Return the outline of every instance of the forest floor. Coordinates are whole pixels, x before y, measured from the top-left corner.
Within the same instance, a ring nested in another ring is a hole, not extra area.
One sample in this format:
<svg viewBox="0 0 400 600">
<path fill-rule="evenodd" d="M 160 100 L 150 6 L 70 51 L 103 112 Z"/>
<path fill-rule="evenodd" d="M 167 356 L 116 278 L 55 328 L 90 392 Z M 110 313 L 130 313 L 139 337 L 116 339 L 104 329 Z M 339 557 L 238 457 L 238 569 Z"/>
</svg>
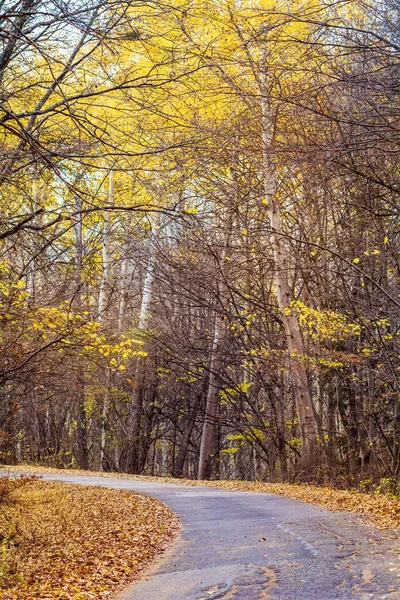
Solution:
<svg viewBox="0 0 400 600">
<path fill-rule="evenodd" d="M 212 481 L 200 481 L 167 477 L 142 476 L 119 473 L 98 472 L 69 469 L 69 470 L 23 464 L 18 466 L 7 466 L 3 468 L 13 471 L 23 471 L 29 473 L 66 473 L 110 478 L 110 477 L 143 481 L 149 481 L 169 483 L 188 486 L 215 487 L 224 489 L 271 494 L 282 496 L 324 507 L 332 511 L 340 511 L 353 512 L 363 516 L 382 529 L 388 529 L 400 527 L 400 498 L 389 494 L 361 492 L 357 490 L 343 490 L 328 486 L 321 486 L 306 484 L 271 483 L 242 481 L 237 480 L 229 481 L 220 480 Z"/>
<path fill-rule="evenodd" d="M 44 481 L 34 476 L 18 476 L 0 478 L 0 596 L 5 600 L 31 600 L 35 599 L 82 600 L 110 598 L 123 586 L 135 580 L 147 565 L 168 545 L 179 527 L 179 522 L 170 509 L 156 499 L 131 491 L 74 485 L 66 483 Z"/>
<path fill-rule="evenodd" d="M 168 481 L 164 478 L 152 478 L 78 472 L 73 473 L 63 470 L 41 469 L 43 479 L 92 487 L 89 498 L 100 488 L 111 488 L 149 494 L 169 506 L 180 518 L 182 525 L 181 533 L 169 550 L 146 571 L 140 581 L 118 593 L 118 600 L 277 600 L 360 600 L 375 599 L 400 600 L 400 541 L 397 530 L 388 528 L 389 519 L 380 517 L 373 496 L 369 507 L 369 496 L 365 494 L 337 493 L 325 488 L 318 499 L 325 507 L 271 493 L 280 489 L 265 486 L 261 488 L 240 482 L 216 483 L 206 486 L 203 481 L 190 486 L 180 481 Z M 100 554 L 107 541 L 108 514 L 104 513 L 103 518 L 97 522 L 97 541 Z M 358 514 L 326 510 L 334 504 L 343 511 L 346 501 L 354 511 L 378 518 L 380 529 Z M 392 510 L 391 524 L 396 522 L 397 500 L 380 496 L 376 499 L 384 505 L 383 513 Z M 69 594 L 72 600 L 94 598 L 86 591 Z M 299 486 L 299 499 L 305 500 L 307 486 Z M 315 487 L 309 497 L 315 503 L 318 494 Z M 356 503 L 368 505 L 366 510 L 359 511 Z M 279 492 L 296 493 L 290 488 L 282 488 Z M 244 485 L 246 491 L 230 488 Z M 135 538 L 130 535 L 130 543 L 135 547 Z M 48 596 L 31 595 L 37 600 Z M 224 484 L 230 489 L 220 489 Z M 269 493 L 257 493 L 261 489 Z"/>
</svg>

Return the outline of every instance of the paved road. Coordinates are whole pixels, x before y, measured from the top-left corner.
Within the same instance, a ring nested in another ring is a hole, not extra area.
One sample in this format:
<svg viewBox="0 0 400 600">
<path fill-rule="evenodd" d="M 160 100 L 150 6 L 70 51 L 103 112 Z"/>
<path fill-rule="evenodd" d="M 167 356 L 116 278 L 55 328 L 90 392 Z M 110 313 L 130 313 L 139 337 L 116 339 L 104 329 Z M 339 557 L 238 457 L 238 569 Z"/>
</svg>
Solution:
<svg viewBox="0 0 400 600">
<path fill-rule="evenodd" d="M 319 507 L 272 495 L 222 490 L 213 488 L 176 486 L 172 484 L 63 474 L 45 474 L 43 478 L 88 485 L 95 485 L 132 490 L 149 494 L 159 499 L 172 508 L 181 517 L 183 528 L 180 538 L 148 575 L 146 580 L 121 593 L 118 600 L 295 600 L 400 599 L 400 543 L 393 532 L 381 532 L 374 527 L 362 524 L 356 516 L 345 513 L 333 513 Z"/>
</svg>

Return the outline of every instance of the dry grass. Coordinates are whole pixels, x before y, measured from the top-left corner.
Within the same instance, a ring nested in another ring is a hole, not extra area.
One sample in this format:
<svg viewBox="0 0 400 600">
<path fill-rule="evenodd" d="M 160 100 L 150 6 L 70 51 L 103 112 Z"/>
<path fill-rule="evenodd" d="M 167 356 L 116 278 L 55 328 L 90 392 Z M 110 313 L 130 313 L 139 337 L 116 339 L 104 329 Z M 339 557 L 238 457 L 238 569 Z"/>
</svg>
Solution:
<svg viewBox="0 0 400 600">
<path fill-rule="evenodd" d="M 326 486 L 317 486 L 306 484 L 297 484 L 271 483 L 240 481 L 197 481 L 164 477 L 156 477 L 140 476 L 117 473 L 87 472 L 76 470 L 64 470 L 26 465 L 12 468 L 32 473 L 49 472 L 80 474 L 141 480 L 156 481 L 192 486 L 209 486 L 227 489 L 279 495 L 325 507 L 333 511 L 350 511 L 366 517 L 376 525 L 384 529 L 400 527 L 400 499 L 389 495 L 382 494 L 364 493 L 354 490 L 340 490 Z"/>
<path fill-rule="evenodd" d="M 18 478 L 0 480 L 0 596 L 5 600 L 42 600 L 49 599 L 82 600 L 110 598 L 124 585 L 135 580 L 144 567 L 169 543 L 178 527 L 178 521 L 168 508 L 151 497 L 127 491 L 42 481 L 31 477 L 21 482 Z"/>
</svg>

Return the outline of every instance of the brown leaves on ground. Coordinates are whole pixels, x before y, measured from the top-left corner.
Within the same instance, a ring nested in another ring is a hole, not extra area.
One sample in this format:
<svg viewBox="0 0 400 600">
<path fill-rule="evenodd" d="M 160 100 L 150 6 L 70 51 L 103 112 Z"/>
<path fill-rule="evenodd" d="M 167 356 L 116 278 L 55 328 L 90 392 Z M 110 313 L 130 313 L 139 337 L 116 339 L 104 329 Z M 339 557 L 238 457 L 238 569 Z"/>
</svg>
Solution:
<svg viewBox="0 0 400 600">
<path fill-rule="evenodd" d="M 4 478 L 0 485 L 14 487 L 6 493 L 0 507 L 0 596 L 6 600 L 43 600 L 48 599 L 83 600 L 108 598 L 125 584 L 132 582 L 148 562 L 164 549 L 178 528 L 178 521 L 170 510 L 158 501 L 150 497 L 128 491 L 42 481 L 29 478 L 21 485 L 18 478 L 7 482 Z"/>
<path fill-rule="evenodd" d="M 357 513 L 367 518 L 380 528 L 395 528 L 400 526 L 400 498 L 389 495 L 374 493 L 363 493 L 356 490 L 341 490 L 326 486 L 320 486 L 305 484 L 270 483 L 242 481 L 237 480 L 231 481 L 199 481 L 184 479 L 177 479 L 166 477 L 136 476 L 119 473 L 87 472 L 76 470 L 67 471 L 58 469 L 22 465 L 14 468 L 29 472 L 55 472 L 94 475 L 99 476 L 164 482 L 192 486 L 208 486 L 226 489 L 279 495 L 321 506 L 333 511 L 347 511 Z"/>
</svg>

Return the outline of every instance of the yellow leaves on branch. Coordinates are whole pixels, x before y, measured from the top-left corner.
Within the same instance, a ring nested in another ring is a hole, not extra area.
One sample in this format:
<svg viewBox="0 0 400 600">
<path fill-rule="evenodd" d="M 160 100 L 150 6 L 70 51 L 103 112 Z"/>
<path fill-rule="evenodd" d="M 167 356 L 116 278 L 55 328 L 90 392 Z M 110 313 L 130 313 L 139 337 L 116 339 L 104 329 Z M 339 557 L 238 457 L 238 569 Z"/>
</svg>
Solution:
<svg viewBox="0 0 400 600">
<path fill-rule="evenodd" d="M 168 544 L 178 527 L 178 521 L 167 507 L 154 499 L 128 491 L 36 481 L 30 481 L 21 486 L 16 478 L 11 502 L 1 501 L 0 522 L 0 532 L 4 537 L 0 557 L 0 568 L 3 572 L 0 595 L 5 600 L 26 600 L 36 598 L 49 598 L 81 600 L 108 598 L 111 592 L 134 580 L 145 565 Z M 0 488 L 10 484 L 4 477 L 0 482 Z"/>
<path fill-rule="evenodd" d="M 292 310 L 297 314 L 300 324 L 305 334 L 314 340 L 319 341 L 332 341 L 343 340 L 349 336 L 358 336 L 361 332 L 361 327 L 357 324 L 348 322 L 348 318 L 344 315 L 331 310 L 310 308 L 300 301 L 293 301 L 286 310 L 289 315 Z"/>
<path fill-rule="evenodd" d="M 220 390 L 219 395 L 221 399 L 221 406 L 236 401 L 237 396 L 244 396 L 253 385 L 251 382 L 244 381 L 237 384 L 233 387 L 227 386 Z"/>
<path fill-rule="evenodd" d="M 287 358 L 301 362 L 309 369 L 324 369 L 341 368 L 346 364 L 353 364 L 362 361 L 361 353 L 338 350 L 336 345 L 338 341 L 342 341 L 360 336 L 363 329 L 361 325 L 349 321 L 348 316 L 332 310 L 312 308 L 300 301 L 293 301 L 283 311 L 286 316 L 295 315 L 298 321 L 305 339 L 308 343 L 305 352 L 301 353 L 293 351 L 289 354 L 288 349 L 276 349 L 262 344 L 258 347 L 249 348 L 247 354 L 250 359 L 254 357 L 259 361 L 268 361 L 268 368 L 287 369 Z M 233 331 L 240 331 L 244 328 L 237 328 L 237 324 L 233 323 L 228 327 Z M 253 315 L 248 315 L 247 325 L 251 324 Z M 243 364 L 244 368 L 251 365 L 247 359 Z"/>
<path fill-rule="evenodd" d="M 60 351 L 63 351 L 63 346 L 76 345 L 82 346 L 81 355 L 90 356 L 100 355 L 107 358 L 109 366 L 118 370 L 125 370 L 124 363 L 134 356 L 147 356 L 146 352 L 138 349 L 144 341 L 125 336 L 118 340 L 108 340 L 101 330 L 100 323 L 90 319 L 87 311 L 81 312 L 73 312 L 70 308 L 68 300 L 63 307 L 37 308 L 35 319 L 31 324 L 31 328 L 40 334 L 42 340 L 49 340 L 53 334 L 61 336 L 60 345 Z"/>
<path fill-rule="evenodd" d="M 4 278 L 0 280 L 0 342 L 7 343 L 7 339 L 18 339 L 18 344 L 13 344 L 12 349 L 19 359 L 38 348 L 38 344 L 56 347 L 61 354 L 71 347 L 79 348 L 79 356 L 95 359 L 102 357 L 106 359 L 110 368 L 121 371 L 126 369 L 126 365 L 132 357 L 148 355 L 141 349 L 144 341 L 126 334 L 119 337 L 107 337 L 102 331 L 100 323 L 92 318 L 88 310 L 75 310 L 68 299 L 57 306 L 41 306 L 33 305 L 24 281 L 14 280 L 7 263 L 0 261 L 0 273 Z M 21 332 L 21 323 L 24 324 Z"/>
</svg>

